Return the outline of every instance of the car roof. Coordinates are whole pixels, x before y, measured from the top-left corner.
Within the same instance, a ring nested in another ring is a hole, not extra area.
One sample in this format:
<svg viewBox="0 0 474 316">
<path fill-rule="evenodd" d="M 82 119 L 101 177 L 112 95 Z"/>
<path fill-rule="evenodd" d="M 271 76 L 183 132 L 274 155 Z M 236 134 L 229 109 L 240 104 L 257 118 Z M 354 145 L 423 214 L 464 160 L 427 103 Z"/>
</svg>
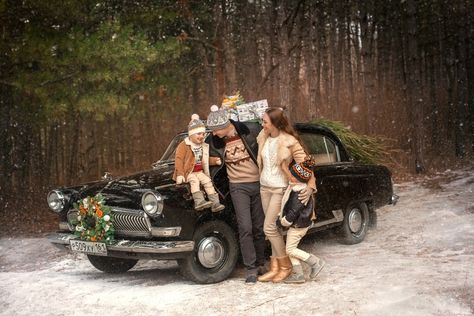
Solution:
<svg viewBox="0 0 474 316">
<path fill-rule="evenodd" d="M 330 129 L 324 126 L 314 123 L 295 123 L 294 125 L 295 129 L 299 132 L 318 132 L 322 134 L 328 134 L 333 136 L 336 138 L 338 138 L 336 134 Z"/>
</svg>

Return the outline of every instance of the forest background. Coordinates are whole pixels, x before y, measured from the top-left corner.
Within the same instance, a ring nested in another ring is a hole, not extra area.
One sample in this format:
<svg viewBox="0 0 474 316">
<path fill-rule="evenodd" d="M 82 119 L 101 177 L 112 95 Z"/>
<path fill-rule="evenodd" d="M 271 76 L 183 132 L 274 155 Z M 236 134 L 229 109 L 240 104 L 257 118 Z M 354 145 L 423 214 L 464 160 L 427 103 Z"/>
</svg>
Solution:
<svg viewBox="0 0 474 316">
<path fill-rule="evenodd" d="M 224 96 L 239 91 L 247 102 L 267 99 L 270 106 L 286 106 L 293 122 L 324 118 L 340 121 L 357 133 L 390 138 L 390 147 L 397 149 L 391 166 L 394 173 L 436 170 L 472 160 L 474 135 L 474 3 L 469 0 L 389 0 L 385 1 L 277 0 L 206 0 L 116 1 L 66 0 L 34 1 L 0 0 L 0 208 L 0 222 L 2 234 L 18 231 L 27 226 L 30 231 L 41 232 L 46 222 L 55 222 L 46 210 L 45 196 L 51 188 L 99 179 L 105 171 L 120 175 L 146 169 L 159 158 L 172 137 L 185 129 L 193 112 L 207 118 L 211 104 L 220 104 Z"/>
</svg>

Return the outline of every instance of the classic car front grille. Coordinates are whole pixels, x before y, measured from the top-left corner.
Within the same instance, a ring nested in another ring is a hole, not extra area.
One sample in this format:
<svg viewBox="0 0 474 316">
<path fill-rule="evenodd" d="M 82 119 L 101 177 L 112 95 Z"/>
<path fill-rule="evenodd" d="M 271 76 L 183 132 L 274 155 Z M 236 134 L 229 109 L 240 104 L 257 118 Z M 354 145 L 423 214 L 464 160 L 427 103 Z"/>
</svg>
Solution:
<svg viewBox="0 0 474 316">
<path fill-rule="evenodd" d="M 112 207 L 112 211 L 114 215 L 114 222 L 115 232 L 117 235 L 134 236 L 151 236 L 151 224 L 149 219 L 147 215 L 144 211 L 129 209 L 114 207 Z"/>
</svg>

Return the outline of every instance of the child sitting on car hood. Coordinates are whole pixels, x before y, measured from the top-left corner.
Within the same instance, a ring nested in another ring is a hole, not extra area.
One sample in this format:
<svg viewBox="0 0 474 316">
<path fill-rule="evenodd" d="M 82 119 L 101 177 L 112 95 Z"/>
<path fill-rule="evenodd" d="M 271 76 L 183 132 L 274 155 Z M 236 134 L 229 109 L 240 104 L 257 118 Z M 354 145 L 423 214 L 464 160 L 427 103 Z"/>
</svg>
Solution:
<svg viewBox="0 0 474 316">
<path fill-rule="evenodd" d="M 216 192 L 210 177 L 209 169 L 209 165 L 217 165 L 221 164 L 220 158 L 214 157 L 209 157 L 209 145 L 204 143 L 205 127 L 204 123 L 200 120 L 198 114 L 192 114 L 190 122 L 188 126 L 188 136 L 177 147 L 175 158 L 175 171 L 173 177 L 177 184 L 189 183 L 191 187 L 191 191 L 194 201 L 194 208 L 199 211 L 211 207 L 211 212 L 218 212 L 224 209 L 224 205 L 220 204 L 218 193 Z M 201 184 L 207 194 L 209 201 L 205 200 L 204 194 L 200 189 Z"/>
</svg>

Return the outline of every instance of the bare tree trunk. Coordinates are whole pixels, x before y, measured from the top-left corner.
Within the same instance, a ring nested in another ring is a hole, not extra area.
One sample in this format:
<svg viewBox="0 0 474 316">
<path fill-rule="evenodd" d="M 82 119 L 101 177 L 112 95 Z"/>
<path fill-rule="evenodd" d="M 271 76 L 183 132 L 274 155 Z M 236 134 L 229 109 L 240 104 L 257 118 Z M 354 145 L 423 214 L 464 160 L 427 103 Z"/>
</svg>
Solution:
<svg viewBox="0 0 474 316">
<path fill-rule="evenodd" d="M 423 133 L 424 103 L 422 98 L 422 94 L 420 90 L 421 84 L 419 73 L 419 62 L 417 36 L 417 12 L 414 0 L 407 0 L 408 44 L 408 85 L 411 90 L 409 101 L 411 108 L 412 116 L 415 127 L 413 137 L 412 148 L 415 155 L 415 168 L 416 172 L 421 172 L 424 170 L 423 147 Z"/>
<path fill-rule="evenodd" d="M 292 113 L 290 102 L 290 76 L 289 72 L 290 70 L 289 66 L 290 58 L 290 38 L 289 29 L 293 26 L 289 25 L 288 17 L 291 13 L 286 2 L 281 3 L 277 7 L 274 1 L 277 18 L 276 20 L 275 31 L 277 33 L 279 44 L 279 58 L 278 77 L 279 87 L 280 105 L 288 109 L 288 113 Z"/>
<path fill-rule="evenodd" d="M 342 27 L 344 19 L 342 15 L 343 15 L 342 4 L 336 1 L 337 2 L 333 2 L 333 12 L 331 20 L 332 28 L 331 35 L 332 49 L 332 54 L 331 54 L 333 62 L 332 62 L 334 89 L 333 88 L 334 102 L 334 111 L 336 115 L 335 119 L 336 118 L 340 120 L 342 117 L 341 108 L 340 101 L 341 103 L 342 88 L 346 88 L 341 85 L 341 79 L 343 68 L 342 69 L 343 58 L 344 42 L 342 32 Z"/>
<path fill-rule="evenodd" d="M 464 21 L 465 11 L 465 6 L 462 0 L 457 6 L 457 12 L 460 16 L 458 20 L 458 29 L 455 49 L 456 59 L 455 66 L 456 64 L 456 81 L 457 101 L 455 104 L 456 108 L 455 127 L 455 144 L 456 156 L 462 158 L 465 156 L 466 152 L 465 144 L 466 138 L 466 134 L 465 130 L 467 125 L 465 119 L 468 113 L 467 108 L 468 101 L 467 78 L 466 67 L 468 62 L 466 54 L 466 47 L 465 42 L 466 36 L 465 27 L 467 21 Z"/>
<path fill-rule="evenodd" d="M 10 127 L 11 123 L 12 93 L 12 87 L 0 83 L 0 138 L 1 158 L 0 175 L 0 202 L 2 206 L 5 201 L 8 201 L 12 187 L 11 178 L 12 180 L 12 165 L 11 156 L 13 147 Z"/>
<path fill-rule="evenodd" d="M 302 57 L 302 49 L 304 33 L 306 26 L 304 23 L 304 14 L 298 14 L 298 16 L 295 20 L 295 24 L 294 28 L 296 31 L 294 36 L 291 36 L 295 39 L 292 44 L 292 50 L 290 53 L 290 103 L 292 107 L 293 119 L 295 121 L 306 121 L 308 118 L 304 110 L 301 106 L 302 102 L 301 83 L 300 77 L 301 73 Z"/>
<path fill-rule="evenodd" d="M 369 134 L 373 132 L 374 110 L 375 106 L 374 102 L 375 98 L 374 80 L 373 57 L 373 35 L 374 23 L 373 18 L 370 14 L 367 2 L 364 2 L 360 7 L 361 42 L 362 44 L 361 53 L 363 64 L 364 97 L 365 101 L 366 129 Z"/>
<path fill-rule="evenodd" d="M 216 20 L 214 45 L 216 48 L 215 54 L 216 54 L 215 60 L 216 68 L 215 72 L 216 74 L 217 92 L 217 96 L 220 97 L 224 95 L 226 90 L 225 79 L 225 56 L 223 39 L 226 34 L 223 28 L 225 23 L 225 2 L 224 0 L 214 5 L 214 15 L 216 16 Z"/>
<path fill-rule="evenodd" d="M 306 67 L 305 71 L 308 88 L 309 100 L 308 108 L 309 118 L 311 120 L 315 119 L 318 106 L 318 101 L 320 100 L 319 75 L 318 69 L 320 62 L 317 37 L 317 26 L 316 7 L 318 3 L 310 3 L 308 8 L 309 12 L 309 24 L 308 26 L 309 30 L 305 47 L 305 61 Z"/>
<path fill-rule="evenodd" d="M 466 67 L 467 73 L 468 99 L 469 119 L 470 123 L 468 129 L 469 127 L 470 141 L 470 149 L 473 154 L 474 152 L 474 46 L 471 39 L 474 39 L 474 24 L 473 19 L 472 12 L 474 12 L 474 5 L 472 1 L 466 0 L 467 7 L 466 10 L 466 27 L 468 31 L 467 35 L 464 39 L 466 47 L 467 64 Z"/>
<path fill-rule="evenodd" d="M 346 43 L 345 58 L 346 72 L 345 70 L 346 76 L 346 80 L 348 87 L 348 91 L 350 99 L 349 110 L 349 117 L 354 109 L 355 103 L 355 97 L 353 71 L 353 59 L 351 51 L 353 46 L 351 39 L 352 35 L 351 34 L 351 26 L 352 20 L 350 14 L 350 6 L 347 6 L 348 10 L 346 18 Z M 355 46 L 354 49 L 358 49 Z"/>
<path fill-rule="evenodd" d="M 330 109 L 331 107 L 329 96 L 330 92 L 329 71 L 328 43 L 326 26 L 327 20 L 326 12 L 323 7 L 317 9 L 318 15 L 318 30 L 319 36 L 318 49 L 320 52 L 320 62 L 318 71 L 318 75 L 321 81 L 319 89 L 321 89 L 321 95 L 320 99 L 321 107 L 321 112 L 324 113 L 323 109 Z M 317 113 L 318 117 L 319 115 L 318 111 Z"/>
</svg>

